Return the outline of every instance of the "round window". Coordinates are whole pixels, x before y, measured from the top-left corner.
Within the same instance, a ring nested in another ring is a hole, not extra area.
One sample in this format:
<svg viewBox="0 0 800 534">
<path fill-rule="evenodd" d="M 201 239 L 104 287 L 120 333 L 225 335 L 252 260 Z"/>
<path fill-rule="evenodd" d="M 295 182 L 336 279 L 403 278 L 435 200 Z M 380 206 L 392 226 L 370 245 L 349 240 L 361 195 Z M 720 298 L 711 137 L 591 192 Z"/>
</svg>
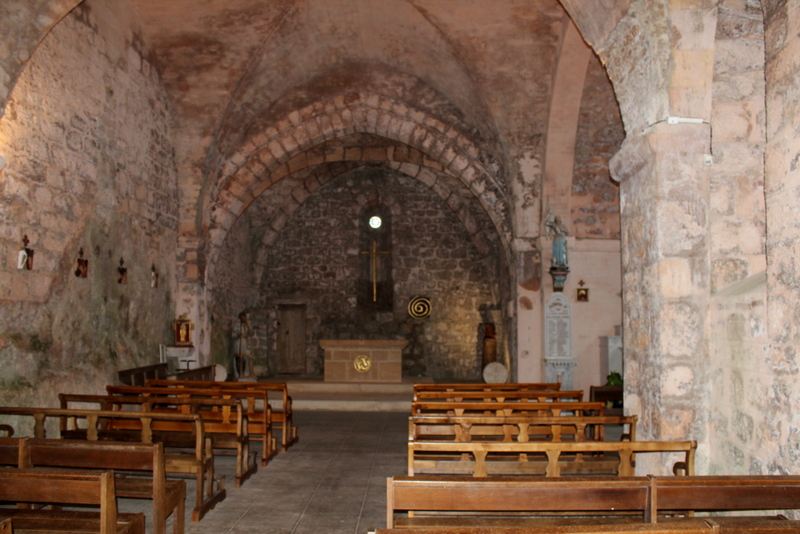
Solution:
<svg viewBox="0 0 800 534">
<path fill-rule="evenodd" d="M 369 218 L 369 226 L 374 229 L 376 229 L 380 228 L 382 224 L 382 220 L 380 216 L 375 215 Z"/>
</svg>

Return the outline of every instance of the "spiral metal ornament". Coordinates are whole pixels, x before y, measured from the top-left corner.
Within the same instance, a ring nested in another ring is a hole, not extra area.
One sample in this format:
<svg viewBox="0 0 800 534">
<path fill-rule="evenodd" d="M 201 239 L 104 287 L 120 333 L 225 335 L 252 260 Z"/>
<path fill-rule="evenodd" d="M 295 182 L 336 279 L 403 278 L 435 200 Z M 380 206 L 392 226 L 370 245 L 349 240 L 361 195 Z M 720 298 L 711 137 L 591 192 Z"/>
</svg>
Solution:
<svg viewBox="0 0 800 534">
<path fill-rule="evenodd" d="M 424 319 L 431 315 L 431 302 L 428 298 L 420 296 L 415 296 L 409 301 L 408 308 L 408 312 L 411 317 L 417 319 Z"/>
</svg>

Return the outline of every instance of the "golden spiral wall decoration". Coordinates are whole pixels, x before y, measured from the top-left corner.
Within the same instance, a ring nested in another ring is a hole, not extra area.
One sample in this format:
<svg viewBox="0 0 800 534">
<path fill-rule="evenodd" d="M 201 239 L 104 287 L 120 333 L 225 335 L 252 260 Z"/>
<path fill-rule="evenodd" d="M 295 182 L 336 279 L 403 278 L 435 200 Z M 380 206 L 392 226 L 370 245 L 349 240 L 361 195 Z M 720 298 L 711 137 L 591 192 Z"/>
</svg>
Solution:
<svg viewBox="0 0 800 534">
<path fill-rule="evenodd" d="M 417 319 L 423 319 L 428 317 L 431 313 L 431 302 L 428 298 L 420 296 L 415 296 L 409 301 L 408 308 L 408 312 L 411 317 Z"/>
</svg>

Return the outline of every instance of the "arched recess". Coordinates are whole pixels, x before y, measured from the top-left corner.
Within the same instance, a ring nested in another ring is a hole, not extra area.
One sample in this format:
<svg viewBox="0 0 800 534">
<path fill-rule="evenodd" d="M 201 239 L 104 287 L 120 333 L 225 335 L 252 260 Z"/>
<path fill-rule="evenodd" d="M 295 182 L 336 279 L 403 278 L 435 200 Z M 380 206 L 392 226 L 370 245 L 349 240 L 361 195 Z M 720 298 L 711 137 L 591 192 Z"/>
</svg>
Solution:
<svg viewBox="0 0 800 534">
<path fill-rule="evenodd" d="M 376 165 L 382 161 L 389 168 L 418 180 L 434 191 L 454 213 L 466 231 L 478 251 L 485 256 L 495 252 L 496 248 L 492 244 L 494 236 L 488 234 L 475 212 L 480 209 L 477 201 L 465 187 L 447 175 L 424 166 L 385 160 L 373 160 L 369 161 L 346 161 L 323 164 L 297 172 L 291 177 L 286 177 L 280 185 L 276 184 L 273 190 L 280 189 L 274 200 L 275 210 L 274 218 L 269 221 L 269 230 L 263 234 L 258 254 L 255 260 L 253 275 L 253 282 L 256 287 L 260 285 L 269 247 L 304 200 L 324 185 L 340 176 L 360 167 Z M 500 260 L 506 260 L 503 255 Z"/>
<path fill-rule="evenodd" d="M 510 264 L 511 225 L 508 193 L 498 172 L 481 161 L 482 151 L 463 135 L 439 120 L 401 103 L 373 94 L 347 93 L 293 112 L 273 126 L 253 137 L 224 164 L 218 178 L 209 191 L 206 287 L 211 288 L 217 256 L 227 233 L 247 206 L 271 185 L 292 174 L 324 163 L 386 161 L 398 166 L 399 170 L 428 183 L 434 189 L 442 189 L 443 180 L 438 179 L 437 174 L 454 178 L 465 186 L 478 200 L 495 227 L 506 258 L 506 265 Z M 396 143 L 383 147 L 350 147 L 326 143 L 357 134 L 366 134 L 381 137 Z M 444 199 L 457 204 L 457 197 L 440 191 Z"/>
</svg>

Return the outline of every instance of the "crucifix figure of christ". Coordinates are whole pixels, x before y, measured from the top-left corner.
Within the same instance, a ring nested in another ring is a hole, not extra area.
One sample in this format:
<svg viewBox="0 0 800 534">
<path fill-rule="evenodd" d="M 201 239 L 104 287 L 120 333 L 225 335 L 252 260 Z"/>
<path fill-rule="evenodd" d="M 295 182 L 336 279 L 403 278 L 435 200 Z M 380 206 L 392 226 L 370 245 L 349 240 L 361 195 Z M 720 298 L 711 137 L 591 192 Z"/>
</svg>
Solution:
<svg viewBox="0 0 800 534">
<path fill-rule="evenodd" d="M 379 251 L 378 249 L 377 240 L 373 240 L 373 245 L 371 250 L 367 251 L 361 251 L 361 254 L 369 254 L 371 257 L 371 274 L 373 290 L 373 302 L 377 302 L 378 267 L 378 254 L 389 254 L 389 251 Z"/>
</svg>

